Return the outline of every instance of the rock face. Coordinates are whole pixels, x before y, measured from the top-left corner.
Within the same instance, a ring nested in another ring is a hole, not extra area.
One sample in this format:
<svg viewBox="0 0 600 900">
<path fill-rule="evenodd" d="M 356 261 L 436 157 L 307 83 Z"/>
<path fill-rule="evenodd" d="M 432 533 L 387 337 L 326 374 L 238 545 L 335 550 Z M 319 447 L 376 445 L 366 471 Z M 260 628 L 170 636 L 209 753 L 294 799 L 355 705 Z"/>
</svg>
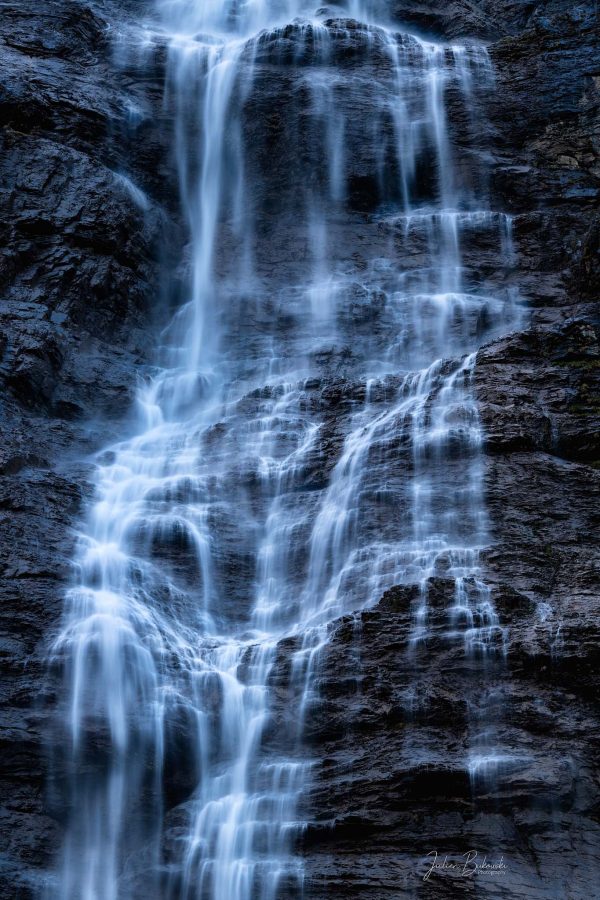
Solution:
<svg viewBox="0 0 600 900">
<path fill-rule="evenodd" d="M 109 12 L 83 3 L 3 3 L 0 27 L 0 158 L 0 338 L 2 394 L 0 466 L 1 566 L 4 586 L 2 596 L 2 783 L 3 809 L 2 896 L 26 896 L 55 851 L 57 828 L 45 801 L 44 694 L 52 690 L 44 659 L 60 616 L 76 524 L 87 492 L 88 456 L 111 433 L 131 404 L 135 370 L 144 364 L 160 314 L 151 305 L 160 294 L 157 254 L 166 213 L 155 200 L 164 193 L 158 159 L 164 159 L 159 128 L 146 137 L 143 164 L 135 171 L 137 153 L 128 153 L 129 142 L 138 138 L 130 121 L 135 94 L 124 77 L 118 88 L 114 86 Z M 140 111 L 137 127 L 141 137 L 148 125 Z M 134 190 L 125 172 L 148 190 Z"/>
<path fill-rule="evenodd" d="M 480 720 L 472 666 L 457 647 L 446 647 L 441 639 L 451 586 L 442 576 L 428 586 L 434 634 L 426 652 L 409 653 L 411 589 L 394 587 L 373 610 L 335 623 L 319 676 L 321 701 L 308 719 L 306 741 L 316 761 L 302 812 L 308 824 L 300 848 L 306 857 L 308 897 L 489 896 L 594 897 L 600 863 L 598 661 L 600 564 L 594 538 L 598 516 L 600 326 L 597 303 L 600 284 L 600 30 L 594 2 L 424 2 L 390 4 L 397 22 L 444 39 L 475 37 L 489 41 L 497 81 L 478 148 L 491 156 L 492 206 L 513 213 L 517 264 L 508 276 L 531 307 L 521 330 L 485 346 L 477 355 L 476 390 L 486 435 L 486 489 L 494 540 L 486 556 L 486 578 L 506 633 L 506 657 L 492 665 L 485 688 L 499 697 L 495 728 L 520 759 L 505 770 L 501 792 L 462 762 Z M 115 53 L 115 34 L 148 11 L 144 3 L 24 2 L 3 4 L 0 25 L 0 341 L 2 390 L 0 493 L 3 636 L 0 651 L 4 713 L 0 722 L 3 848 L 0 896 L 35 897 L 44 874 L 53 864 L 62 828 L 60 809 L 47 794 L 45 739 L 55 686 L 45 660 L 60 617 L 76 526 L 89 493 L 89 456 L 122 427 L 138 374 L 150 363 L 161 322 L 177 299 L 161 291 L 161 272 L 176 264 L 174 247 L 185 242 L 174 198 L 176 190 L 162 99 L 164 73 L 159 58 L 150 66 L 133 65 Z M 313 388 L 326 422 L 312 488 L 322 486 L 341 449 L 343 420 L 362 389 L 344 375 L 344 360 L 332 360 L 330 380 Z M 249 113 L 257 134 L 250 164 L 259 169 L 275 157 L 293 209 L 294 185 L 283 113 L 259 98 Z M 449 870 L 424 880 L 427 852 L 457 858 L 471 850 L 507 865 L 502 877 L 459 880 Z M 347 228 L 363 229 L 374 197 L 368 161 L 357 154 Z M 370 329 L 378 299 L 358 296 L 350 312 L 359 328 Z M 293 224 L 285 235 L 274 236 L 261 264 L 267 269 L 294 237 Z M 189 790 L 184 773 L 176 773 L 166 789 L 174 808 Z M 483 245 L 469 250 L 484 280 L 494 281 Z M 277 87 L 281 111 L 294 84 L 282 81 Z M 463 123 L 458 108 L 453 119 L 458 141 Z M 286 647 L 278 676 L 284 679 Z"/>
</svg>

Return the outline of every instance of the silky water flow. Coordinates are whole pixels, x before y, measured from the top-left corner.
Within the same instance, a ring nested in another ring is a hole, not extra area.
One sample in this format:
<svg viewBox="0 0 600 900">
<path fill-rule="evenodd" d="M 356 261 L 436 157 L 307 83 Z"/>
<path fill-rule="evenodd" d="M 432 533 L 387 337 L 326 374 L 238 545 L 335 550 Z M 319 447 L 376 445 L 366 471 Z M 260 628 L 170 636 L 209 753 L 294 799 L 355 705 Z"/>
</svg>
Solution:
<svg viewBox="0 0 600 900">
<path fill-rule="evenodd" d="M 376 4 L 350 3 L 345 11 L 318 14 L 301 2 L 163 0 L 154 24 L 140 31 L 147 52 L 166 47 L 165 106 L 175 122 L 172 139 L 187 233 L 186 301 L 163 334 L 159 365 L 139 390 L 131 434 L 97 457 L 95 497 L 77 543 L 76 576 L 51 658 L 63 667 L 66 747 L 61 764 L 67 821 L 62 863 L 47 893 L 62 900 L 123 900 L 140 896 L 208 900 L 273 900 L 302 894 L 303 868 L 297 847 L 312 759 L 302 744 L 302 727 L 318 698 L 318 670 L 332 621 L 373 605 L 393 585 L 417 585 L 408 653 L 426 655 L 431 628 L 427 580 L 442 571 L 456 585 L 444 640 L 459 642 L 482 665 L 503 653 L 503 632 L 481 573 L 480 552 L 489 542 L 483 492 L 482 433 L 473 387 L 477 347 L 515 322 L 520 306 L 508 288 L 488 291 L 464 262 L 462 249 L 481 241 L 507 271 L 513 257 L 510 217 L 488 208 L 484 158 L 469 145 L 494 77 L 486 50 L 478 45 L 442 46 L 385 23 Z M 481 695 L 473 717 L 472 753 L 464 762 L 474 781 L 492 778 L 511 751 L 496 747 L 493 722 L 497 704 Z M 259 135 L 273 114 L 292 163 L 285 167 Z M 376 203 L 366 212 L 360 208 L 361 172 Z M 453 109 L 462 110 L 460 141 L 449 123 Z M 287 687 L 280 671 L 284 654 L 290 655 Z"/>
</svg>

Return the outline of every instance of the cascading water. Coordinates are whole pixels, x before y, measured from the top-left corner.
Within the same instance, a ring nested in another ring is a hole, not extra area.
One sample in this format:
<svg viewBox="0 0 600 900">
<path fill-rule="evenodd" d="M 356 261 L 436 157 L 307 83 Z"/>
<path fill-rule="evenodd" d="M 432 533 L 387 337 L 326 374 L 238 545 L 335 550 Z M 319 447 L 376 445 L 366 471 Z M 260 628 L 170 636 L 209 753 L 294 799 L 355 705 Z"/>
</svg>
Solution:
<svg viewBox="0 0 600 900">
<path fill-rule="evenodd" d="M 221 900 L 290 897 L 302 893 L 302 866 L 292 850 L 299 830 L 298 803 L 311 767 L 298 728 L 274 727 L 273 709 L 282 641 L 292 655 L 289 721 L 302 722 L 316 696 L 318 661 L 332 620 L 375 603 L 395 583 L 421 586 L 410 645 L 419 653 L 428 638 L 427 582 L 441 570 L 456 583 L 450 638 L 464 641 L 467 652 L 485 654 L 503 641 L 480 571 L 479 552 L 488 540 L 482 485 L 481 430 L 471 386 L 477 346 L 515 319 L 513 297 L 489 295 L 467 270 L 460 249 L 476 235 L 510 265 L 510 220 L 485 208 L 483 164 L 465 161 L 448 125 L 447 97 L 474 115 L 474 97 L 490 89 L 493 74 L 482 47 L 442 47 L 381 23 L 373 4 L 351 3 L 346 12 L 316 14 L 302 3 L 165 1 L 146 44 L 168 46 L 165 104 L 175 113 L 174 149 L 189 240 L 188 297 L 165 333 L 162 365 L 140 390 L 133 434 L 99 457 L 95 500 L 79 542 L 76 578 L 54 654 L 66 667 L 68 822 L 62 867 L 51 893 L 63 900 L 113 900 L 140 896 Z M 255 133 L 270 110 L 252 105 L 287 89 L 270 126 L 298 166 L 284 171 Z M 162 786 L 172 766 L 183 767 L 175 803 Z M 474 765 L 491 765 L 492 749 L 480 741 Z"/>
</svg>

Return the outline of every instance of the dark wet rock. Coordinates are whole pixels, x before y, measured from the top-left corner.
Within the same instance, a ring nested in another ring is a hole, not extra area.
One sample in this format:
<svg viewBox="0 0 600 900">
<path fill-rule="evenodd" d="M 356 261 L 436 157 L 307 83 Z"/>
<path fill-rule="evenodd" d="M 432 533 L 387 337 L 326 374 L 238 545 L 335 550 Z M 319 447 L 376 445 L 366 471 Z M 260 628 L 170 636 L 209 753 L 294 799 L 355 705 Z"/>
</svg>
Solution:
<svg viewBox="0 0 600 900">
<path fill-rule="evenodd" d="M 597 439 L 598 399 L 600 384 L 600 348 L 598 327 L 585 320 L 571 319 L 561 327 L 533 329 L 503 339 L 483 349 L 478 355 L 477 377 L 480 385 L 482 418 L 485 425 L 488 452 L 503 453 L 519 450 L 541 450 L 565 459 L 594 464 L 600 460 L 600 446 Z"/>
<path fill-rule="evenodd" d="M 574 5 L 564 0 L 504 0 L 500 3 L 493 0 L 455 0 L 442 4 L 434 0 L 419 0 L 411 3 L 404 0 L 396 0 L 391 5 L 391 12 L 395 21 L 409 25 L 425 34 L 448 39 L 469 36 L 493 42 L 508 36 L 515 38 L 528 33 L 559 36 L 569 31 L 592 29 L 597 25 L 597 11 L 592 3 L 583 3 Z"/>
</svg>

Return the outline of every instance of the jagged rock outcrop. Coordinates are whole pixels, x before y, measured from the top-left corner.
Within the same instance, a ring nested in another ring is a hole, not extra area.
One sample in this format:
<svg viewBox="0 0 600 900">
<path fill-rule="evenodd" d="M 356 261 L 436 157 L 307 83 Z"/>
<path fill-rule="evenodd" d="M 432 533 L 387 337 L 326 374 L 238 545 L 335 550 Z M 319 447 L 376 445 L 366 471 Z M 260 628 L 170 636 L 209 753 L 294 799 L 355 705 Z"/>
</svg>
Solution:
<svg viewBox="0 0 600 900">
<path fill-rule="evenodd" d="M 303 812 L 309 824 L 303 839 L 309 897 L 457 896 L 540 897 L 593 897 L 600 850 L 598 827 L 598 590 L 600 566 L 593 538 L 598 525 L 599 238 L 600 154 L 600 37 L 595 3 L 426 1 L 391 4 L 397 22 L 443 38 L 474 37 L 488 41 L 498 80 L 478 149 L 490 154 L 493 207 L 513 213 L 517 266 L 508 274 L 496 272 L 482 244 L 465 249 L 487 283 L 500 279 L 517 287 L 530 305 L 521 330 L 485 346 L 477 356 L 476 388 L 487 439 L 487 502 L 495 542 L 486 555 L 486 576 L 506 634 L 507 658 L 491 673 L 505 704 L 497 729 L 526 761 L 507 776 L 501 798 L 494 802 L 463 767 L 478 711 L 472 709 L 474 674 L 460 647 L 435 644 L 436 653 L 409 652 L 411 590 L 395 587 L 373 610 L 335 624 L 319 678 L 322 699 L 307 724 L 306 740 L 317 762 Z M 134 15 L 147 14 L 145 3 L 4 3 L 0 25 L 0 340 L 2 392 L 0 467 L 2 664 L 4 710 L 0 730 L 4 846 L 0 894 L 7 898 L 31 896 L 56 851 L 62 825 L 46 794 L 44 738 L 53 685 L 45 663 L 49 640 L 59 621 L 76 525 L 89 491 L 86 455 L 105 443 L 130 405 L 137 374 L 151 359 L 158 327 L 174 298 L 160 298 L 159 251 L 170 254 L 163 235 L 178 230 L 160 61 L 145 67 L 115 56 L 114 34 Z M 328 382 L 307 386 L 325 421 L 308 490 L 322 487 L 342 447 L 344 419 L 365 390 L 347 374 L 351 347 L 330 362 Z M 249 164 L 285 178 L 292 152 L 281 107 L 290 101 L 295 85 L 283 78 L 267 85 L 246 111 L 255 133 Z M 507 861 L 508 873 L 490 888 L 440 875 L 423 882 L 424 853 L 457 854 L 473 849 Z M 372 248 L 366 218 L 375 203 L 371 161 L 358 153 L 346 226 L 365 236 L 365 257 Z M 284 281 L 303 249 L 291 223 L 287 232 L 273 236 L 260 263 L 266 271 L 277 257 Z M 368 333 L 378 316 L 377 298 L 362 296 L 359 285 L 347 316 Z M 443 625 L 450 585 L 440 577 L 428 589 L 434 625 Z M 166 786 L 167 805 L 176 809 L 194 782 L 182 767 Z M 185 722 L 173 741 L 173 770 L 185 753 Z M 452 125 L 457 141 L 465 124 L 457 107 Z M 292 175 L 286 182 L 292 211 L 297 186 Z M 416 750 L 415 732 L 429 739 Z"/>
</svg>

